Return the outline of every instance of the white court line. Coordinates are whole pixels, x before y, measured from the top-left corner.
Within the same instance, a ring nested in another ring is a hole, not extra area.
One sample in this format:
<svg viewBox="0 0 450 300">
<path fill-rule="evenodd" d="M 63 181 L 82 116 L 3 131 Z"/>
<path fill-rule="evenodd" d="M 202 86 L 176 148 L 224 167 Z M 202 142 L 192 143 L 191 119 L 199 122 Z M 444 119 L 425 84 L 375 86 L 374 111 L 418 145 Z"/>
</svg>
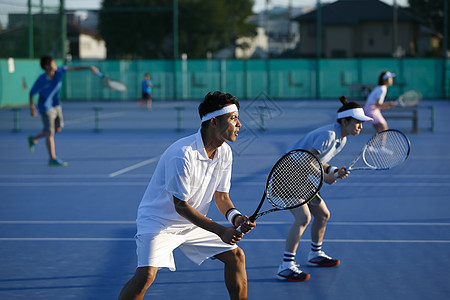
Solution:
<svg viewBox="0 0 450 300">
<path fill-rule="evenodd" d="M 136 224 L 136 222 L 132 220 L 117 221 L 109 220 L 103 220 L 105 221 L 97 220 L 31 220 L 0 220 L 0 225 L 5 224 L 29 224 L 33 225 L 40 224 L 96 224 L 111 224 L 115 225 L 126 224 Z M 356 226 L 450 226 L 450 222 L 382 222 L 340 222 L 336 221 L 334 222 L 327 222 L 327 225 Z M 271 221 L 262 221 L 256 223 L 259 225 L 291 225 L 293 222 Z M 230 224 L 226 221 L 220 221 L 216 223 L 223 224 Z"/>
<path fill-rule="evenodd" d="M 430 188 L 443 187 L 450 187 L 450 182 L 441 183 L 411 182 L 407 183 L 385 182 L 377 182 L 376 185 L 377 188 L 382 187 L 422 187 L 420 188 L 426 187 Z M 264 182 L 253 182 L 247 181 L 241 182 L 243 181 L 237 182 L 236 181 L 232 183 L 236 185 L 255 186 L 264 186 Z M 374 183 L 361 182 L 357 182 L 357 187 L 374 187 Z M 354 187 L 356 183 L 354 182 L 340 182 L 338 186 L 350 186 Z"/>
<path fill-rule="evenodd" d="M 159 159 L 161 155 L 155 157 L 141 162 L 136 164 L 120 170 L 109 174 L 108 176 L 111 178 L 123 174 L 127 172 L 138 168 L 143 166 L 154 162 L 158 160 Z"/>
<path fill-rule="evenodd" d="M 57 187 L 66 186 L 134 186 L 144 186 L 148 185 L 148 181 L 136 182 L 115 182 L 82 182 L 64 181 L 59 182 L 0 182 L 0 187 L 44 187 L 59 186 Z M 378 182 L 376 182 L 377 187 L 394 187 L 398 188 L 403 187 L 432 188 L 446 187 L 450 187 L 450 182 L 440 183 L 411 182 L 409 183 L 379 182 Z M 249 182 L 251 181 L 238 182 L 234 181 L 233 184 L 235 185 L 254 186 L 264 186 L 264 183 L 260 182 Z M 373 183 L 357 182 L 358 187 L 374 187 Z M 341 186 L 350 186 L 354 187 L 356 182 L 343 182 L 338 184 Z M 121 174 L 118 174 L 113 173 L 108 176 L 112 178 Z M 128 169 L 123 172 L 129 171 Z"/>
<path fill-rule="evenodd" d="M 0 179 L 35 179 L 60 178 L 68 179 L 77 178 L 107 178 L 109 175 L 99 174 L 60 174 L 56 175 L 50 174 L 0 174 Z M 450 179 L 450 175 L 440 174 L 390 174 L 389 178 L 419 179 Z M 146 178 L 151 177 L 154 173 L 149 173 L 145 174 L 130 174 L 126 177 L 141 178 Z M 232 173 L 232 179 L 234 180 L 248 177 L 250 173 Z M 379 173 L 370 173 L 371 178 L 386 178 L 386 175 Z M 267 178 L 267 173 L 260 173 L 253 176 L 254 179 L 259 177 L 265 181 Z M 355 179 L 367 178 L 367 175 L 353 174 L 350 176 Z M 245 182 L 255 182 L 246 180 Z"/>
<path fill-rule="evenodd" d="M 135 241 L 135 238 L 70 238 L 65 237 L 61 238 L 0 238 L 0 242 L 3 241 L 17 241 L 22 242 L 39 241 L 50 242 L 57 241 L 61 242 L 68 241 L 83 241 L 94 242 L 115 241 L 126 242 Z M 405 244 L 409 243 L 438 244 L 450 244 L 450 240 L 372 240 L 358 239 L 354 240 L 346 239 L 327 239 L 323 242 L 332 243 L 390 243 L 388 244 L 396 243 L 400 243 Z M 244 239 L 240 241 L 240 243 L 253 242 L 268 242 L 270 243 L 277 242 L 283 243 L 287 240 L 283 239 L 272 239 Z M 312 240 L 302 240 L 299 242 L 306 243 L 310 243 Z"/>
<path fill-rule="evenodd" d="M 88 120 L 92 120 L 95 119 L 95 116 L 88 116 L 84 117 L 76 118 L 74 119 L 64 120 L 65 125 L 71 125 L 79 123 L 83 123 Z M 116 113 L 109 113 L 103 114 L 101 115 L 101 119 L 114 118 L 120 116 L 124 114 L 123 112 L 118 112 Z"/>
<path fill-rule="evenodd" d="M 59 187 L 66 186 L 144 186 L 148 185 L 148 181 L 143 182 L 20 182 L 4 183 L 0 183 L 0 187 L 44 187 L 55 186 Z"/>
</svg>

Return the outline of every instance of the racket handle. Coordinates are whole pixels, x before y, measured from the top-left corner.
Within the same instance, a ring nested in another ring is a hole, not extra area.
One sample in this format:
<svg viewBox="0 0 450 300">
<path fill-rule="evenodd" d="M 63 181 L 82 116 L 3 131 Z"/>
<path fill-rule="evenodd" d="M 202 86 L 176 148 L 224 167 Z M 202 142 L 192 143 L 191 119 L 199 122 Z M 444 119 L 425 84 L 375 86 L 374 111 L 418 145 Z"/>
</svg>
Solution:
<svg viewBox="0 0 450 300">
<path fill-rule="evenodd" d="M 254 222 L 257 218 L 257 216 L 256 218 L 253 214 L 250 218 L 249 216 L 249 221 L 252 222 Z M 242 233 L 241 226 L 241 225 L 237 227 L 236 230 L 241 233 Z"/>
<path fill-rule="evenodd" d="M 95 73 L 97 76 L 102 78 L 103 76 L 104 78 L 104 74 L 100 72 Z"/>
</svg>

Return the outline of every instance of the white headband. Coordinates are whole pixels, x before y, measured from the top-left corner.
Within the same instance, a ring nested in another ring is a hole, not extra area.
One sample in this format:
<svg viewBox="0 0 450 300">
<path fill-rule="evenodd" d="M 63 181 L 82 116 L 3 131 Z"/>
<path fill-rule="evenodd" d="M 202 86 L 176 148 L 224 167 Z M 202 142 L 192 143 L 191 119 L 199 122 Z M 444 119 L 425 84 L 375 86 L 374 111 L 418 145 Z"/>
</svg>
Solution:
<svg viewBox="0 0 450 300">
<path fill-rule="evenodd" d="M 364 114 L 364 110 L 361 108 L 354 108 L 352 109 L 346 110 L 338 113 L 337 115 L 337 119 L 340 119 L 348 117 L 352 117 L 360 121 L 372 121 L 373 119 L 369 117 Z"/>
<path fill-rule="evenodd" d="M 229 113 L 234 112 L 239 110 L 235 104 L 231 104 L 226 106 L 221 109 L 208 113 L 202 117 L 201 122 L 204 122 L 213 118 L 219 116 Z"/>
</svg>

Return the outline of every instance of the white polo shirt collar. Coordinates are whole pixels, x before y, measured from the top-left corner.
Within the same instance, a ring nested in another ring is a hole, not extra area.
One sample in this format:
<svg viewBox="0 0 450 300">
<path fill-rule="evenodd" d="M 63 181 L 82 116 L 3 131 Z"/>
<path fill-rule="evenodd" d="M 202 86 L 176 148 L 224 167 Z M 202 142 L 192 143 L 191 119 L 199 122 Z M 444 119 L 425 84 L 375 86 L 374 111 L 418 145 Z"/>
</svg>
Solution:
<svg viewBox="0 0 450 300">
<path fill-rule="evenodd" d="M 200 160 L 212 161 L 216 161 L 220 158 L 221 148 L 223 146 L 220 146 L 217 150 L 213 159 L 211 160 L 208 156 L 205 148 L 204 145 L 201 133 L 201 128 L 200 128 L 197 133 L 196 136 L 196 141 L 195 146 L 197 151 L 196 151 L 198 156 L 196 157 Z"/>
</svg>

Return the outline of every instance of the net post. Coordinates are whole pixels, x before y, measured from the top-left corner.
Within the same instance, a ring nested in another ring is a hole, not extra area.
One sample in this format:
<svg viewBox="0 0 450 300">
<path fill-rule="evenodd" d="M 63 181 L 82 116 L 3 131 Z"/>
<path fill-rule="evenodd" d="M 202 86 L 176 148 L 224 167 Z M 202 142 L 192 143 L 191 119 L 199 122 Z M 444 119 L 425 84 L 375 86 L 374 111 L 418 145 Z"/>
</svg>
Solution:
<svg viewBox="0 0 450 300">
<path fill-rule="evenodd" d="M 434 132 L 435 130 L 435 106 L 433 105 L 430 107 L 431 111 L 431 132 Z"/>
<path fill-rule="evenodd" d="M 419 132 L 418 125 L 418 108 L 416 107 L 413 111 L 413 121 L 412 119 L 413 125 L 413 131 L 414 133 L 418 133 Z"/>
<path fill-rule="evenodd" d="M 94 129 L 95 132 L 99 132 L 101 131 L 100 124 L 100 110 L 102 110 L 102 108 L 100 107 L 93 107 L 94 113 L 95 126 Z"/>
<path fill-rule="evenodd" d="M 182 112 L 184 109 L 185 108 L 181 106 L 178 106 L 174 108 L 177 110 L 177 127 L 176 131 L 180 132 L 183 131 L 182 122 Z"/>
<path fill-rule="evenodd" d="M 268 107 L 262 106 L 258 106 L 258 108 L 260 119 L 260 130 L 262 131 L 266 131 L 265 122 L 265 112 L 267 108 Z"/>
<path fill-rule="evenodd" d="M 16 133 L 19 132 L 20 132 L 19 122 L 19 118 L 18 113 L 20 110 L 20 108 L 14 108 L 12 109 L 13 113 L 13 127 L 12 132 Z"/>
</svg>

